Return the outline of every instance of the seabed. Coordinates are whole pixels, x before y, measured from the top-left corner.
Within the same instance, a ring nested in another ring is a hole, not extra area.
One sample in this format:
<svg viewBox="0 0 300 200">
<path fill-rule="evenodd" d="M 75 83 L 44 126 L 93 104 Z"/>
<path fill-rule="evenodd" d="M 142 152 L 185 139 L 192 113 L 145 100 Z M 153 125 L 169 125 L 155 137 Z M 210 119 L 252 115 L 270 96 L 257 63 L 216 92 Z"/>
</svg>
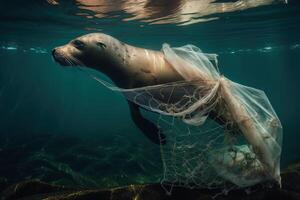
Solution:
<svg viewBox="0 0 300 200">
<path fill-rule="evenodd" d="M 106 188 L 75 188 L 50 184 L 36 180 L 30 180 L 18 183 L 10 186 L 1 193 L 1 200 L 11 200 L 15 199 L 30 200 L 40 199 L 55 200 L 96 200 L 94 199 L 109 200 L 172 200 L 170 199 L 179 200 L 183 199 L 190 200 L 207 200 L 211 199 L 224 200 L 238 200 L 242 199 L 253 200 L 281 199 L 288 200 L 300 200 L 300 162 L 290 165 L 281 173 L 282 181 L 282 188 L 276 187 L 266 187 L 266 184 L 258 185 L 245 189 L 234 190 L 230 191 L 226 194 L 219 190 L 197 189 L 191 189 L 179 187 L 174 187 L 171 194 L 167 194 L 165 190 L 162 187 L 160 183 L 155 184 L 135 185 L 105 189 Z"/>
</svg>

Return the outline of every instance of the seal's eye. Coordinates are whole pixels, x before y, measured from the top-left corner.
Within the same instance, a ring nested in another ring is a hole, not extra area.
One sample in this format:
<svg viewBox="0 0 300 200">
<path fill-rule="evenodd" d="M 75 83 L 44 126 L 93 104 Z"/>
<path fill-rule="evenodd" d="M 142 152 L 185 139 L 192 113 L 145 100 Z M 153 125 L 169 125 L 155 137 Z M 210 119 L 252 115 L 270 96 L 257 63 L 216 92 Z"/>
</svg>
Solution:
<svg viewBox="0 0 300 200">
<path fill-rule="evenodd" d="M 74 40 L 73 43 L 74 47 L 80 50 L 82 50 L 85 46 L 85 45 L 82 41 L 78 40 Z"/>
<path fill-rule="evenodd" d="M 106 45 L 105 44 L 101 42 L 98 42 L 95 44 L 103 49 L 107 48 L 106 47 Z"/>
</svg>

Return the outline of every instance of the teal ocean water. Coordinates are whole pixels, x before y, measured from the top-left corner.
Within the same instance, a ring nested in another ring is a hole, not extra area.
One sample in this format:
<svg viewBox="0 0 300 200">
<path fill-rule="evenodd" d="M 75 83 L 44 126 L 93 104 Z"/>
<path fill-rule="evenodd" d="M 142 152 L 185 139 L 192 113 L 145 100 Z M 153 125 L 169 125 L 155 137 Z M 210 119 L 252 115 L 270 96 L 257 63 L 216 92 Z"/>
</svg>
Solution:
<svg viewBox="0 0 300 200">
<path fill-rule="evenodd" d="M 76 186 L 99 186 L 108 187 L 140 183 L 160 182 L 162 175 L 162 165 L 159 146 L 150 142 L 132 122 L 127 103 L 121 94 L 112 91 L 101 85 L 81 71 L 71 68 L 64 68 L 53 61 L 51 52 L 54 47 L 62 45 L 80 35 L 96 32 L 103 32 L 132 45 L 151 49 L 160 50 L 164 42 L 168 43 L 172 46 L 180 46 L 193 43 L 205 52 L 219 54 L 219 68 L 222 74 L 236 82 L 260 89 L 265 91 L 283 126 L 283 149 L 281 163 L 282 168 L 292 162 L 300 159 L 299 133 L 300 91 L 299 65 L 300 55 L 300 5 L 297 1 L 247 0 L 232 1 L 206 0 L 190 1 L 144 0 L 134 1 L 78 0 L 70 1 L 54 0 L 22 1 L 12 0 L 0 4 L 0 190 L 8 185 L 22 180 L 37 179 L 52 183 Z"/>
</svg>

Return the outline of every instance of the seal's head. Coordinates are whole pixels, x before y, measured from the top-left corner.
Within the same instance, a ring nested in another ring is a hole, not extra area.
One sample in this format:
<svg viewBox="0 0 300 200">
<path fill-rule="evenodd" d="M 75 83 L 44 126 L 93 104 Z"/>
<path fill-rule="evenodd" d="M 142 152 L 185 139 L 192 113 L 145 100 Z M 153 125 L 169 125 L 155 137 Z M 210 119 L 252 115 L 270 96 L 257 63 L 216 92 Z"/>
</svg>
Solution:
<svg viewBox="0 0 300 200">
<path fill-rule="evenodd" d="M 101 33 L 93 33 L 91 34 L 87 34 L 72 40 L 67 44 L 53 49 L 52 54 L 56 62 L 57 62 L 63 66 L 84 66 L 96 69 L 103 72 L 107 71 L 106 68 L 110 67 L 115 64 L 118 59 L 122 53 L 122 48 L 123 44 L 116 39 L 108 35 Z"/>
</svg>

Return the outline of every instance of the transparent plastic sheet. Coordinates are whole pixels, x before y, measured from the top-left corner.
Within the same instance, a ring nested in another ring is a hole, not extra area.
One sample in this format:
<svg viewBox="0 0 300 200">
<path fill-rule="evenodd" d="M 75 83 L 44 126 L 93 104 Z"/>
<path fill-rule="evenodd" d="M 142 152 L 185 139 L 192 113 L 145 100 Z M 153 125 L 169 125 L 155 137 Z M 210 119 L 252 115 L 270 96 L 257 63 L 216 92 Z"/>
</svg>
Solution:
<svg viewBox="0 0 300 200">
<path fill-rule="evenodd" d="M 130 89 L 124 89 L 116 87 L 100 79 L 93 77 L 98 81 L 112 90 L 121 92 L 131 101 L 150 111 L 159 113 L 157 124 L 167 137 L 167 145 L 161 145 L 161 153 L 164 170 L 164 175 L 162 179 L 162 185 L 171 190 L 173 186 L 216 188 L 225 188 L 228 182 L 232 183 L 238 187 L 245 187 L 268 180 L 276 180 L 280 185 L 280 163 L 282 132 L 282 126 L 267 97 L 263 91 L 235 83 L 222 76 L 213 64 L 218 65 L 216 54 L 206 54 L 192 44 L 177 48 L 170 48 L 168 44 L 164 44 L 162 50 L 167 60 L 182 77 L 185 81 Z"/>
</svg>

